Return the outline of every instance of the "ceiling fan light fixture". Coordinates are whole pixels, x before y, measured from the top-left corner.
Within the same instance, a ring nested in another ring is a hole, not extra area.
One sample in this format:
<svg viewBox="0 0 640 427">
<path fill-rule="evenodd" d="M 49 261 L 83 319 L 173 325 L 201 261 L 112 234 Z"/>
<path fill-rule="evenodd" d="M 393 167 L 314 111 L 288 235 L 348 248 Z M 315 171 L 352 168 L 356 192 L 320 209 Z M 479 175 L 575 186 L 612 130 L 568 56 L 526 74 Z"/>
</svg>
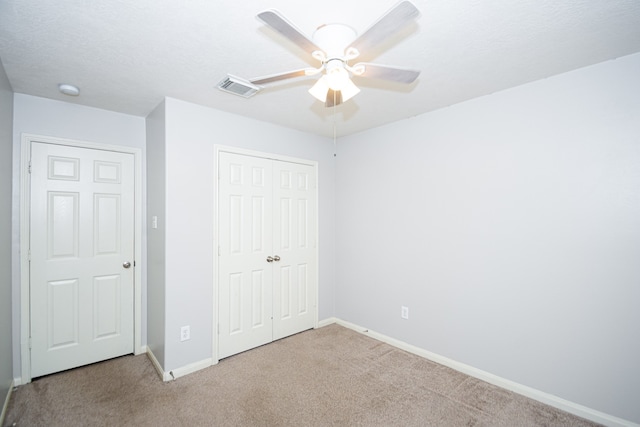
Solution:
<svg viewBox="0 0 640 427">
<path fill-rule="evenodd" d="M 329 88 L 329 86 L 324 75 L 320 78 L 316 82 L 308 91 L 310 94 L 321 102 L 325 102 Z"/>
<path fill-rule="evenodd" d="M 327 75 L 320 77 L 308 92 L 314 97 L 321 102 L 326 103 L 330 93 L 335 92 L 339 92 L 341 97 L 340 102 L 345 102 L 358 94 L 360 90 L 348 77 L 340 89 L 334 89 L 329 86 Z"/>
<path fill-rule="evenodd" d="M 342 101 L 345 102 L 347 101 L 356 95 L 360 92 L 360 89 L 349 79 L 347 79 L 346 83 L 345 83 L 340 91 L 342 95 Z"/>
<path fill-rule="evenodd" d="M 334 67 L 332 68 L 327 68 L 326 77 L 325 77 L 328 85 L 332 90 L 339 91 L 350 82 L 349 75 L 348 71 L 343 67 Z"/>
</svg>

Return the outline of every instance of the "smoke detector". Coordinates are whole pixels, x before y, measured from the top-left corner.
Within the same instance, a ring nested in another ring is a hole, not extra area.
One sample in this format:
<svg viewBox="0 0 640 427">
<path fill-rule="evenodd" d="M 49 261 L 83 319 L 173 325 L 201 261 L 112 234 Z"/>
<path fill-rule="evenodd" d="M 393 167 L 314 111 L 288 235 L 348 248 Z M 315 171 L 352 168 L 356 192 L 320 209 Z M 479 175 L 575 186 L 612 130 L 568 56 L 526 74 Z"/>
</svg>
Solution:
<svg viewBox="0 0 640 427">
<path fill-rule="evenodd" d="M 80 92 L 78 87 L 75 86 L 70 84 L 59 84 L 58 87 L 59 91 L 63 94 L 71 96 L 78 96 Z"/>
</svg>

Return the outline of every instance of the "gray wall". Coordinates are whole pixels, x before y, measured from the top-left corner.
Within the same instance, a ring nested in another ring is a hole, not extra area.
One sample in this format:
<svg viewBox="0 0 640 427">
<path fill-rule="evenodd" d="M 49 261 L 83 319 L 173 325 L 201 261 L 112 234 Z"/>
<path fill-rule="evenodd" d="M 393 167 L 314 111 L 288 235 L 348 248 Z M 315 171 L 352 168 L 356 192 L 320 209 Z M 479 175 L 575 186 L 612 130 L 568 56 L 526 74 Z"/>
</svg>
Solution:
<svg viewBox="0 0 640 427">
<path fill-rule="evenodd" d="M 147 273 L 147 345 L 160 365 L 165 366 L 164 342 L 165 338 L 165 313 L 166 309 L 165 288 L 165 278 L 166 260 L 165 253 L 166 229 L 165 225 L 166 221 L 166 154 L 165 141 L 166 137 L 165 102 L 163 102 L 146 118 L 147 176 L 147 258 L 148 262 Z M 152 216 L 158 216 L 158 228 L 152 229 Z"/>
<path fill-rule="evenodd" d="M 1 62 L 0 64 L 0 411 L 1 411 L 13 380 L 12 351 L 12 315 L 11 256 L 12 226 L 11 222 L 12 188 L 12 136 L 13 114 L 13 93 Z"/>
<path fill-rule="evenodd" d="M 19 379 L 21 372 L 20 335 L 20 243 L 19 239 L 20 223 L 20 154 L 21 138 L 23 133 L 138 148 L 142 150 L 143 233 L 142 252 L 143 259 L 142 282 L 142 344 L 146 343 L 146 234 L 144 230 L 146 226 L 145 216 L 146 202 L 145 161 L 145 122 L 144 118 L 32 96 L 16 93 L 14 97 L 13 158 L 13 210 L 12 214 L 13 230 L 12 254 L 13 258 L 13 355 L 14 376 Z"/>
<path fill-rule="evenodd" d="M 624 419 L 640 422 L 640 246 L 640 53 L 560 75 L 341 139 L 338 144 L 337 186 L 337 317 L 518 383 Z M 400 319 L 401 304 L 410 307 L 410 320 Z"/>
<path fill-rule="evenodd" d="M 164 306 L 149 310 L 164 310 L 165 333 L 163 370 L 169 371 L 192 364 L 200 364 L 215 357 L 213 346 L 213 332 L 214 306 L 213 283 L 215 273 L 213 265 L 216 242 L 214 217 L 215 209 L 215 178 L 214 145 L 218 144 L 319 161 L 319 239 L 320 243 L 319 288 L 319 318 L 324 319 L 334 316 L 334 261 L 335 245 L 334 222 L 334 181 L 335 175 L 333 145 L 331 140 L 173 99 L 168 97 L 165 101 L 165 148 L 151 147 L 161 135 L 148 135 L 149 162 L 162 163 L 160 158 L 151 159 L 151 154 L 158 150 L 157 154 L 165 153 L 163 177 L 159 167 L 149 176 L 150 194 L 164 189 L 164 206 L 149 207 L 149 216 L 159 215 L 159 225 L 165 227 L 164 263 L 149 264 L 149 268 L 156 268 L 163 271 L 149 271 L 149 277 L 164 275 Z M 182 343 L 179 339 L 179 332 L 182 325 L 191 325 L 191 339 Z M 147 119 L 149 127 L 159 127 L 149 121 L 156 120 L 161 115 L 157 111 Z M 149 230 L 150 242 L 152 233 L 159 230 Z"/>
</svg>

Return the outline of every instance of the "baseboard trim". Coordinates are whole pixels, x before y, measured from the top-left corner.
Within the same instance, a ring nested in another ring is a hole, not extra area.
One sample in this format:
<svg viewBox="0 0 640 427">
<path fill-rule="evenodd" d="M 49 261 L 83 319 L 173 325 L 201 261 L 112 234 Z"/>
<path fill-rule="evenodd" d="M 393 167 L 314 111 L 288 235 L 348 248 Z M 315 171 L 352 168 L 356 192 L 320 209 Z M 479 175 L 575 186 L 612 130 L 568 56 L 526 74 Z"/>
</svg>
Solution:
<svg viewBox="0 0 640 427">
<path fill-rule="evenodd" d="M 147 356 L 151 362 L 154 367 L 156 371 L 159 375 L 162 381 L 170 381 L 171 377 L 167 374 L 165 374 L 165 373 L 159 362 L 153 353 L 151 349 L 147 347 L 147 351 L 146 352 Z M 165 376 L 167 377 L 165 380 Z"/>
<path fill-rule="evenodd" d="M 217 363 L 211 358 L 207 358 L 200 361 L 189 364 L 169 371 L 170 379 L 176 379 L 181 377 L 195 372 L 209 367 Z"/>
<path fill-rule="evenodd" d="M 338 319 L 335 317 L 332 317 L 325 319 L 318 322 L 318 324 L 317 328 L 319 328 L 327 326 L 338 322 Z"/>
<path fill-rule="evenodd" d="M 181 377 L 209 367 L 218 363 L 211 358 L 204 359 L 200 361 L 189 364 L 188 365 L 165 372 L 151 350 L 148 347 L 146 353 L 163 382 L 172 381 Z"/>
<path fill-rule="evenodd" d="M 318 323 L 325 326 L 335 323 L 398 348 L 451 368 L 468 375 L 543 403 L 592 421 L 611 427 L 640 427 L 639 424 L 592 409 L 542 391 L 512 381 L 434 353 L 407 343 L 338 318 L 331 318 Z"/>
<path fill-rule="evenodd" d="M 15 386 L 15 380 L 12 380 L 9 387 L 0 415 L 0 426 L 4 425 L 4 422 L 8 406 L 13 390 Z"/>
</svg>

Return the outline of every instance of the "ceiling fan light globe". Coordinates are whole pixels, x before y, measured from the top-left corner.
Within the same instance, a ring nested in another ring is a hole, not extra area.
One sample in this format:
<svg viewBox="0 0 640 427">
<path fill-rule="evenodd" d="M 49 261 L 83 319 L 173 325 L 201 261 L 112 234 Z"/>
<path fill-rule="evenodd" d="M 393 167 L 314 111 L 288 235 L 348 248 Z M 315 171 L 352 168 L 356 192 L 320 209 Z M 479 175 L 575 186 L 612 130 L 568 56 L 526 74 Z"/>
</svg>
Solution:
<svg viewBox="0 0 640 427">
<path fill-rule="evenodd" d="M 345 68 L 341 67 L 337 68 L 328 69 L 325 76 L 327 81 L 328 86 L 333 90 L 337 91 L 341 91 L 344 86 L 348 84 L 349 80 L 349 73 Z"/>
<path fill-rule="evenodd" d="M 360 92 L 360 89 L 349 79 L 347 79 L 347 81 L 341 90 L 342 97 L 342 101 L 345 102 L 347 101 L 356 95 Z"/>
<path fill-rule="evenodd" d="M 329 86 L 326 81 L 323 75 L 308 91 L 311 95 L 320 101 L 324 103 L 326 99 L 327 94 L 329 90 Z"/>
</svg>

